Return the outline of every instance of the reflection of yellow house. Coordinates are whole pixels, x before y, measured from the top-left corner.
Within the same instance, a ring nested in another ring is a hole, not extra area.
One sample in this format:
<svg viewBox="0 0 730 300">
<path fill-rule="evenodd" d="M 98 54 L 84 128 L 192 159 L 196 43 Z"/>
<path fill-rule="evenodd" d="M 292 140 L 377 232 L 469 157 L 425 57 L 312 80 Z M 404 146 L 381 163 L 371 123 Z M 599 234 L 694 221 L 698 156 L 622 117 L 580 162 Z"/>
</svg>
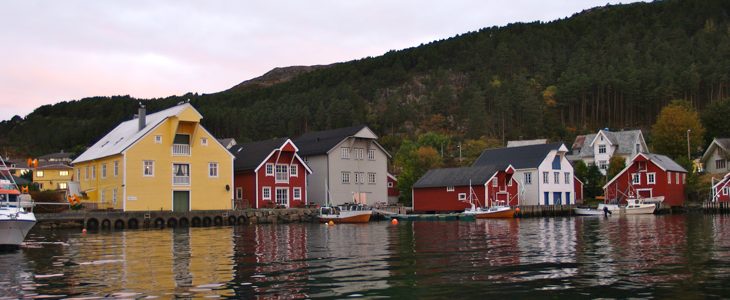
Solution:
<svg viewBox="0 0 730 300">
<path fill-rule="evenodd" d="M 200 123 L 202 115 L 187 102 L 180 105 L 146 116 L 144 107 L 140 108 L 139 116 L 133 120 L 123 122 L 74 160 L 74 169 L 81 191 L 85 196 L 82 201 L 100 208 L 122 209 L 127 211 L 166 210 L 179 211 L 232 209 L 233 157 Z"/>
<path fill-rule="evenodd" d="M 42 191 L 49 190 L 66 190 L 68 186 L 68 183 L 72 181 L 73 172 L 73 168 L 68 165 L 68 164 L 60 162 L 50 162 L 46 163 L 43 163 L 33 170 L 33 181 Z"/>
</svg>

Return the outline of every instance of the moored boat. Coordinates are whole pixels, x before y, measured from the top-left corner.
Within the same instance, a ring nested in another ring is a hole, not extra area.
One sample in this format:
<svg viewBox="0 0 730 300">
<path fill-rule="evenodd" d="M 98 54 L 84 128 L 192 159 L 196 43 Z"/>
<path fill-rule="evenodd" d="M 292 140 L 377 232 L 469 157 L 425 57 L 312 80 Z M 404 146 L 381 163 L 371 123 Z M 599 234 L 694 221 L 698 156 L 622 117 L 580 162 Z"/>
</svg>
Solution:
<svg viewBox="0 0 730 300">
<path fill-rule="evenodd" d="M 7 247 L 18 247 L 24 240 L 27 234 L 36 223 L 36 219 L 32 211 L 32 200 L 28 194 L 22 193 L 10 174 L 9 170 L 0 157 L 0 179 L 0 197 L 0 246 Z M 26 210 L 26 208 L 31 208 L 31 210 Z"/>
<path fill-rule="evenodd" d="M 360 204 L 345 204 L 338 206 L 331 207 L 329 206 L 321 207 L 318 218 L 321 223 L 327 223 L 331 221 L 335 223 L 368 223 L 372 215 L 372 210 Z"/>
<path fill-rule="evenodd" d="M 625 214 L 632 214 L 630 215 L 639 214 L 653 214 L 657 206 L 653 203 L 645 203 L 642 198 L 630 198 L 626 200 L 628 202 L 627 206 L 621 208 L 621 212 Z"/>
<path fill-rule="evenodd" d="M 592 208 L 584 207 L 578 207 L 573 209 L 575 215 L 582 215 L 586 216 L 595 215 L 603 215 L 605 211 L 601 210 Z"/>
</svg>

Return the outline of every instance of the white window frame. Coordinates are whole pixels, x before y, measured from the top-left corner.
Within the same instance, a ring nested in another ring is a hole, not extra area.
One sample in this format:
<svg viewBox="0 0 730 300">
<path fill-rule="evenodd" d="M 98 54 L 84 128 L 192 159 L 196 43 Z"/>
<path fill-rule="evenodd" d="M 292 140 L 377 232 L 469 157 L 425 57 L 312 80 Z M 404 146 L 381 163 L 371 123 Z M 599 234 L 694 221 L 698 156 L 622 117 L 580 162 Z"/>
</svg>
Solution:
<svg viewBox="0 0 730 300">
<path fill-rule="evenodd" d="M 90 175 L 89 169 L 90 169 L 88 165 L 86 166 L 85 167 L 85 180 L 88 180 L 89 178 L 89 173 Z"/>
<path fill-rule="evenodd" d="M 447 192 L 454 192 L 455 190 L 454 186 L 447 186 L 446 189 Z"/>
<path fill-rule="evenodd" d="M 549 172 L 542 172 L 543 174 L 543 183 L 545 184 L 549 184 Z"/>
<path fill-rule="evenodd" d="M 682 184 L 686 184 L 686 173 L 682 173 Z"/>
<path fill-rule="evenodd" d="M 107 177 L 107 170 L 106 163 L 103 163 L 101 166 L 101 178 L 104 179 Z"/>
<path fill-rule="evenodd" d="M 104 189 L 101 190 L 100 202 L 102 203 L 106 203 L 106 190 Z"/>
<path fill-rule="evenodd" d="M 266 201 L 271 201 L 271 187 L 269 186 L 265 186 L 263 187 L 262 188 L 262 199 Z M 268 193 L 268 197 L 267 195 Z"/>
<path fill-rule="evenodd" d="M 565 185 L 566 184 L 570 184 L 571 180 L 571 173 L 569 172 L 564 172 Z"/>
<path fill-rule="evenodd" d="M 275 182 L 278 183 L 288 183 L 289 181 L 289 165 L 283 164 L 276 164 L 275 167 Z M 281 174 L 281 179 L 280 177 Z"/>
<path fill-rule="evenodd" d="M 354 156 L 356 160 L 363 160 L 364 156 L 364 149 L 362 148 L 354 148 L 355 155 Z"/>
<path fill-rule="evenodd" d="M 143 160 L 143 169 L 142 167 L 144 177 L 154 177 L 155 169 L 155 164 L 154 160 Z M 149 163 L 149 168 L 150 172 L 151 173 L 147 174 L 148 167 L 147 169 L 147 163 Z"/>
<path fill-rule="evenodd" d="M 465 201 L 467 200 L 467 196 L 466 193 L 458 193 L 458 200 L 461 201 Z"/>
<path fill-rule="evenodd" d="M 368 149 L 368 160 L 374 161 L 375 159 L 375 149 Z"/>
<path fill-rule="evenodd" d="M 375 184 L 377 182 L 376 173 L 374 172 L 368 172 L 368 184 Z"/>
<path fill-rule="evenodd" d="M 301 187 L 294 187 L 292 191 L 292 196 L 293 200 L 301 200 Z"/>
<path fill-rule="evenodd" d="M 640 185 L 641 183 L 641 177 L 639 173 L 632 173 L 631 176 L 631 184 L 634 185 Z"/>
<path fill-rule="evenodd" d="M 77 168 L 76 171 L 76 181 L 81 181 L 81 168 Z"/>
<path fill-rule="evenodd" d="M 494 177 L 493 179 L 492 177 L 492 183 L 491 181 L 492 187 L 498 187 L 498 178 Z"/>
<path fill-rule="evenodd" d="M 680 173 L 679 172 L 675 172 L 675 184 L 679 184 Z"/>
<path fill-rule="evenodd" d="M 118 177 L 119 173 L 119 162 L 120 161 L 116 160 L 114 162 L 114 177 Z"/>
<path fill-rule="evenodd" d="M 277 205 L 283 205 L 289 208 L 290 204 L 290 197 L 289 188 L 287 187 L 276 187 L 275 190 L 275 201 Z M 279 196 L 281 194 L 278 192 L 283 191 L 283 193 L 281 193 L 287 197 L 280 202 Z"/>
<path fill-rule="evenodd" d="M 91 168 L 91 177 L 92 179 L 96 179 L 96 165 L 92 165 Z"/>
<path fill-rule="evenodd" d="M 298 165 L 296 164 L 291 164 L 290 167 L 290 177 L 298 177 Z"/>
<path fill-rule="evenodd" d="M 112 189 L 112 203 L 115 207 L 118 199 L 118 192 L 117 188 L 113 188 L 115 189 Z"/>
<path fill-rule="evenodd" d="M 599 160 L 599 169 L 603 170 L 607 170 L 608 168 L 608 162 L 605 160 Z"/>
<path fill-rule="evenodd" d="M 206 146 L 208 146 L 208 138 L 206 137 L 201 137 L 201 145 Z"/>
<path fill-rule="evenodd" d="M 606 145 L 600 144 L 602 145 L 598 145 L 598 153 L 601 154 L 605 154 L 607 152 L 606 149 Z"/>
<path fill-rule="evenodd" d="M 160 135 L 155 135 L 154 140 L 155 143 L 157 144 L 161 144 L 162 142 L 162 136 Z"/>
<path fill-rule="evenodd" d="M 58 188 L 64 190 L 68 188 L 66 187 L 68 187 L 66 182 L 59 182 L 58 184 Z"/>
<path fill-rule="evenodd" d="M 393 188 L 394 184 L 393 186 L 393 182 L 387 182 L 387 187 L 389 188 Z"/>
<path fill-rule="evenodd" d="M 364 172 L 354 172 L 355 176 L 355 183 L 358 184 L 364 184 L 365 180 Z"/>
<path fill-rule="evenodd" d="M 274 176 L 274 164 L 272 163 L 266 163 L 265 166 L 265 176 Z"/>
<path fill-rule="evenodd" d="M 554 174 L 554 184 L 559 184 L 560 182 L 560 172 L 553 172 Z"/>
<path fill-rule="evenodd" d="M 243 188 L 241 187 L 237 187 L 236 190 L 236 195 L 235 195 L 237 200 L 239 200 L 243 199 Z"/>
<path fill-rule="evenodd" d="M 722 188 L 724 189 L 723 190 L 722 194 L 726 196 L 726 195 L 730 194 L 730 187 L 726 186 Z"/>
<path fill-rule="evenodd" d="M 646 173 L 647 177 L 647 184 L 651 184 L 652 185 L 656 184 L 656 173 L 654 172 L 650 172 L 652 173 Z"/>
<path fill-rule="evenodd" d="M 341 147 L 341 159 L 350 159 L 350 148 L 348 147 Z"/>
<path fill-rule="evenodd" d="M 341 183 L 344 184 L 350 184 L 351 182 L 350 177 L 350 173 L 351 172 L 343 171 L 341 173 Z"/>
<path fill-rule="evenodd" d="M 672 182 L 671 178 L 672 174 L 671 172 L 667 172 L 668 184 L 672 184 Z"/>
<path fill-rule="evenodd" d="M 216 162 L 209 162 L 208 165 L 209 172 L 208 173 L 209 178 L 217 178 L 219 173 L 219 164 Z"/>
<path fill-rule="evenodd" d="M 59 176 L 67 176 L 69 175 L 68 170 L 60 170 L 59 172 Z"/>
<path fill-rule="evenodd" d="M 532 183 L 532 179 L 531 172 L 528 172 L 524 173 L 524 180 L 526 185 L 531 185 Z"/>
<path fill-rule="evenodd" d="M 37 170 L 35 175 L 39 178 L 44 177 L 44 171 L 42 170 Z"/>
<path fill-rule="evenodd" d="M 513 185 L 513 181 L 514 179 L 512 178 L 511 177 L 509 181 L 508 179 L 507 186 L 511 187 Z"/>
</svg>

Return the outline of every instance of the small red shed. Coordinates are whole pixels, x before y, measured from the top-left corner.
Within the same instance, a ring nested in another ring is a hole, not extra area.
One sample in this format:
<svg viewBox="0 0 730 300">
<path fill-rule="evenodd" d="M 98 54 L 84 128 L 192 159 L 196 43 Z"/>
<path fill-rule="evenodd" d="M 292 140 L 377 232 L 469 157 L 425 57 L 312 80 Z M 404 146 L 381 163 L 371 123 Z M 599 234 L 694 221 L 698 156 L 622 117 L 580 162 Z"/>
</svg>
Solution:
<svg viewBox="0 0 730 300">
<path fill-rule="evenodd" d="M 398 188 L 397 182 L 397 178 L 393 175 L 389 173 L 387 175 L 387 186 L 388 204 L 394 204 L 398 203 L 398 199 L 400 195 L 400 192 Z"/>
<path fill-rule="evenodd" d="M 229 149 L 235 155 L 234 168 L 234 197 L 237 207 L 259 208 L 288 207 L 300 207 L 307 203 L 306 179 L 313 172 L 298 155 L 298 149 L 290 139 L 283 138 L 235 145 Z"/>
<path fill-rule="evenodd" d="M 433 213 L 462 211 L 470 207 L 472 202 L 476 207 L 489 207 L 498 203 L 513 206 L 519 205 L 518 181 L 512 179 L 515 169 L 511 166 L 502 166 L 486 165 L 488 166 L 436 169 L 430 170 L 425 174 L 413 185 L 412 193 L 413 199 L 413 210 L 416 212 Z"/>
<path fill-rule="evenodd" d="M 663 155 L 644 153 L 639 153 L 632 159 L 630 164 L 604 186 L 605 201 L 611 203 L 625 203 L 626 199 L 631 196 L 644 197 L 655 197 L 664 196 L 663 206 L 683 206 L 685 198 L 684 191 L 687 173 L 685 169 L 668 157 Z"/>
<path fill-rule="evenodd" d="M 730 202 L 730 173 L 728 173 L 717 183 L 713 185 L 712 189 L 713 191 L 713 202 Z"/>
<path fill-rule="evenodd" d="M 583 182 L 575 176 L 573 176 L 574 182 L 575 204 L 582 204 L 583 202 Z"/>
</svg>

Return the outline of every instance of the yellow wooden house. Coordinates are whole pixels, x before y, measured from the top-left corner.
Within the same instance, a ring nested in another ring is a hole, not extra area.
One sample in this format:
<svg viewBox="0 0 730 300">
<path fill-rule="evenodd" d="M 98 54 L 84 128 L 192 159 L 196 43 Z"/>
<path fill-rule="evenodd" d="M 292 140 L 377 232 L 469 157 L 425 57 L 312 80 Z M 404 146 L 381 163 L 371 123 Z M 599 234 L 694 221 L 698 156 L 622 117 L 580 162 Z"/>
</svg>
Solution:
<svg viewBox="0 0 730 300">
<path fill-rule="evenodd" d="M 67 163 L 55 162 L 50 162 L 46 163 L 40 163 L 39 166 L 33 169 L 33 181 L 41 191 L 45 191 L 49 190 L 53 191 L 60 190 L 64 191 L 68 188 L 68 183 L 72 181 L 73 171 L 72 167 Z"/>
<path fill-rule="evenodd" d="M 233 166 L 234 156 L 213 137 L 200 123 L 202 116 L 190 103 L 184 103 L 146 116 L 145 107 L 140 107 L 137 118 L 120 124 L 73 161 L 74 170 L 83 203 L 90 207 L 120 209 L 126 211 L 149 211 L 154 210 L 177 211 L 204 210 L 223 210 L 232 208 Z"/>
</svg>

